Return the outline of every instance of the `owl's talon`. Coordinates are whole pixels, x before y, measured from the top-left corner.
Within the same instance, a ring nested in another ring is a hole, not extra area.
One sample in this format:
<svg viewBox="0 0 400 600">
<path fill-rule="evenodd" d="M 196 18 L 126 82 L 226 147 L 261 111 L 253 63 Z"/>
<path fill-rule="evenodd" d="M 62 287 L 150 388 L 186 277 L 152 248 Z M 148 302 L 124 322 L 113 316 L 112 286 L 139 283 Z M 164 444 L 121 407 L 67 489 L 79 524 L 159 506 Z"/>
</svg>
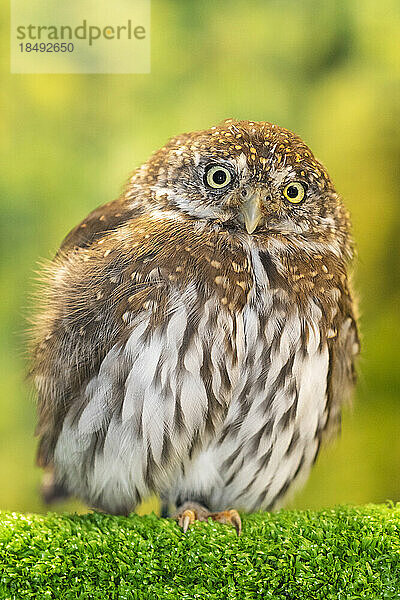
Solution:
<svg viewBox="0 0 400 600">
<path fill-rule="evenodd" d="M 232 510 L 228 512 L 231 512 L 230 519 L 231 522 L 235 528 L 237 535 L 240 536 L 242 528 L 242 525 L 240 516 L 236 510 Z"/>
<path fill-rule="evenodd" d="M 195 512 L 192 510 L 188 509 L 184 511 L 179 519 L 179 524 L 181 527 L 184 533 L 186 533 L 190 524 L 191 524 L 195 521 L 196 517 Z"/>
<path fill-rule="evenodd" d="M 234 527 L 238 536 L 241 534 L 242 525 L 239 513 L 234 509 L 212 513 L 202 506 L 196 503 L 185 503 L 178 511 L 174 517 L 178 524 L 182 529 L 185 534 L 190 526 L 196 521 L 207 521 L 209 518 L 222 524 L 232 524 Z"/>
<path fill-rule="evenodd" d="M 218 522 L 225 524 L 229 523 L 233 525 L 239 537 L 241 533 L 242 527 L 241 519 L 239 514 L 236 510 L 232 509 L 231 510 L 223 511 L 217 513 L 213 513 L 209 515 L 212 519 Z"/>
<path fill-rule="evenodd" d="M 188 529 L 190 522 L 190 518 L 187 514 L 183 519 L 182 529 L 184 533 L 186 533 Z"/>
</svg>

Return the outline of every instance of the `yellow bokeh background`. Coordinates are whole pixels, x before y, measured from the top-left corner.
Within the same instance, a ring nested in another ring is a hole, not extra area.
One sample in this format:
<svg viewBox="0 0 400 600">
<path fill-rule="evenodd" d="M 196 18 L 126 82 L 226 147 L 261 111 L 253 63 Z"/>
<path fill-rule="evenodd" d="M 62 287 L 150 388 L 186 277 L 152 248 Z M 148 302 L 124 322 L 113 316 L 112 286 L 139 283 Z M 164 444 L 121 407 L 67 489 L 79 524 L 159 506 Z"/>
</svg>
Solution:
<svg viewBox="0 0 400 600">
<path fill-rule="evenodd" d="M 150 75 L 10 75 L 9 70 L 9 13 L 3 2 L 0 21 L 2 49 L 0 98 L 1 282 L 0 325 L 1 344 L 0 411 L 0 510 L 45 511 L 38 494 L 40 470 L 33 465 L 36 444 L 34 395 L 24 378 L 28 368 L 25 333 L 39 259 L 52 257 L 64 235 L 93 208 L 117 196 L 129 173 L 174 134 L 210 126 L 227 117 L 271 121 L 295 131 L 304 138 L 327 167 L 352 216 L 358 252 L 354 280 L 360 301 L 362 344 L 359 382 L 353 408 L 345 413 L 341 438 L 323 451 L 305 488 L 289 502 L 299 508 L 329 506 L 342 502 L 358 503 L 400 500 L 399 303 L 400 212 L 399 208 L 400 116 L 400 5 L 398 0 L 278 1 L 152 1 L 152 66 Z M 85 510 L 84 506 L 72 501 L 57 506 L 59 510 Z M 152 501 L 140 510 L 150 510 L 157 505 Z"/>
</svg>

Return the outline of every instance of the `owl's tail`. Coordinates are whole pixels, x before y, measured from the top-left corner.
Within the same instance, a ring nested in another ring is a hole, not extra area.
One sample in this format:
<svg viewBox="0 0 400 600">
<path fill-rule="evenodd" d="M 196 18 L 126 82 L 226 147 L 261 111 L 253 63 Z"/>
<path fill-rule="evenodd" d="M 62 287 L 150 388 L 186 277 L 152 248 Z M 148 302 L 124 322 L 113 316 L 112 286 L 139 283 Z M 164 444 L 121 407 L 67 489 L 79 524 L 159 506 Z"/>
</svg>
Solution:
<svg viewBox="0 0 400 600">
<path fill-rule="evenodd" d="M 45 504 L 51 504 L 56 502 L 67 499 L 70 495 L 67 489 L 61 484 L 56 482 L 53 469 L 49 468 L 45 471 L 43 476 L 41 485 L 40 490 L 41 496 Z"/>
</svg>

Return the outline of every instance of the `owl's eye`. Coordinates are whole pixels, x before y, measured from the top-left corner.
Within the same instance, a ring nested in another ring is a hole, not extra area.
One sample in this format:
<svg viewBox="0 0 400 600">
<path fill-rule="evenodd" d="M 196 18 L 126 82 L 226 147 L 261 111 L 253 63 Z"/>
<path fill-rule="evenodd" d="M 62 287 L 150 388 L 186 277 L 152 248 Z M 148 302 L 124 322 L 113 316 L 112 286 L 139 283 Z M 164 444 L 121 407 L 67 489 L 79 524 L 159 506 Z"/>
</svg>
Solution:
<svg viewBox="0 0 400 600">
<path fill-rule="evenodd" d="M 305 186 L 299 182 L 293 182 L 285 186 L 283 190 L 283 194 L 286 199 L 291 203 L 295 204 L 299 204 L 304 199 L 306 190 Z"/>
<path fill-rule="evenodd" d="M 206 184 L 210 187 L 214 189 L 218 189 L 226 187 L 230 183 L 232 178 L 231 174 L 228 169 L 220 165 L 213 165 L 207 169 L 204 179 Z"/>
</svg>

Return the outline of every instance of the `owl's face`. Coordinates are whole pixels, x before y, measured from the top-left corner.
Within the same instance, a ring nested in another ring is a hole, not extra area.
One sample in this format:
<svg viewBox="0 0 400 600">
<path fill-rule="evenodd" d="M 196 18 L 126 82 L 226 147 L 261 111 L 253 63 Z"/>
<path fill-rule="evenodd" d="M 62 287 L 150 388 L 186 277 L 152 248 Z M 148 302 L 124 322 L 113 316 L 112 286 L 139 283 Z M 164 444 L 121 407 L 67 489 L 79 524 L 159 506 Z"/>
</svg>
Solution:
<svg viewBox="0 0 400 600">
<path fill-rule="evenodd" d="M 347 215 L 324 168 L 314 157 L 311 151 L 297 136 L 285 129 L 263 122 L 235 121 L 230 119 L 217 126 L 204 131 L 181 135 L 171 140 L 146 163 L 133 179 L 150 185 L 152 192 L 152 201 L 160 208 L 212 223 L 233 232 L 242 232 L 252 236 L 283 233 L 313 238 L 323 235 L 332 237 L 348 231 Z"/>
</svg>

